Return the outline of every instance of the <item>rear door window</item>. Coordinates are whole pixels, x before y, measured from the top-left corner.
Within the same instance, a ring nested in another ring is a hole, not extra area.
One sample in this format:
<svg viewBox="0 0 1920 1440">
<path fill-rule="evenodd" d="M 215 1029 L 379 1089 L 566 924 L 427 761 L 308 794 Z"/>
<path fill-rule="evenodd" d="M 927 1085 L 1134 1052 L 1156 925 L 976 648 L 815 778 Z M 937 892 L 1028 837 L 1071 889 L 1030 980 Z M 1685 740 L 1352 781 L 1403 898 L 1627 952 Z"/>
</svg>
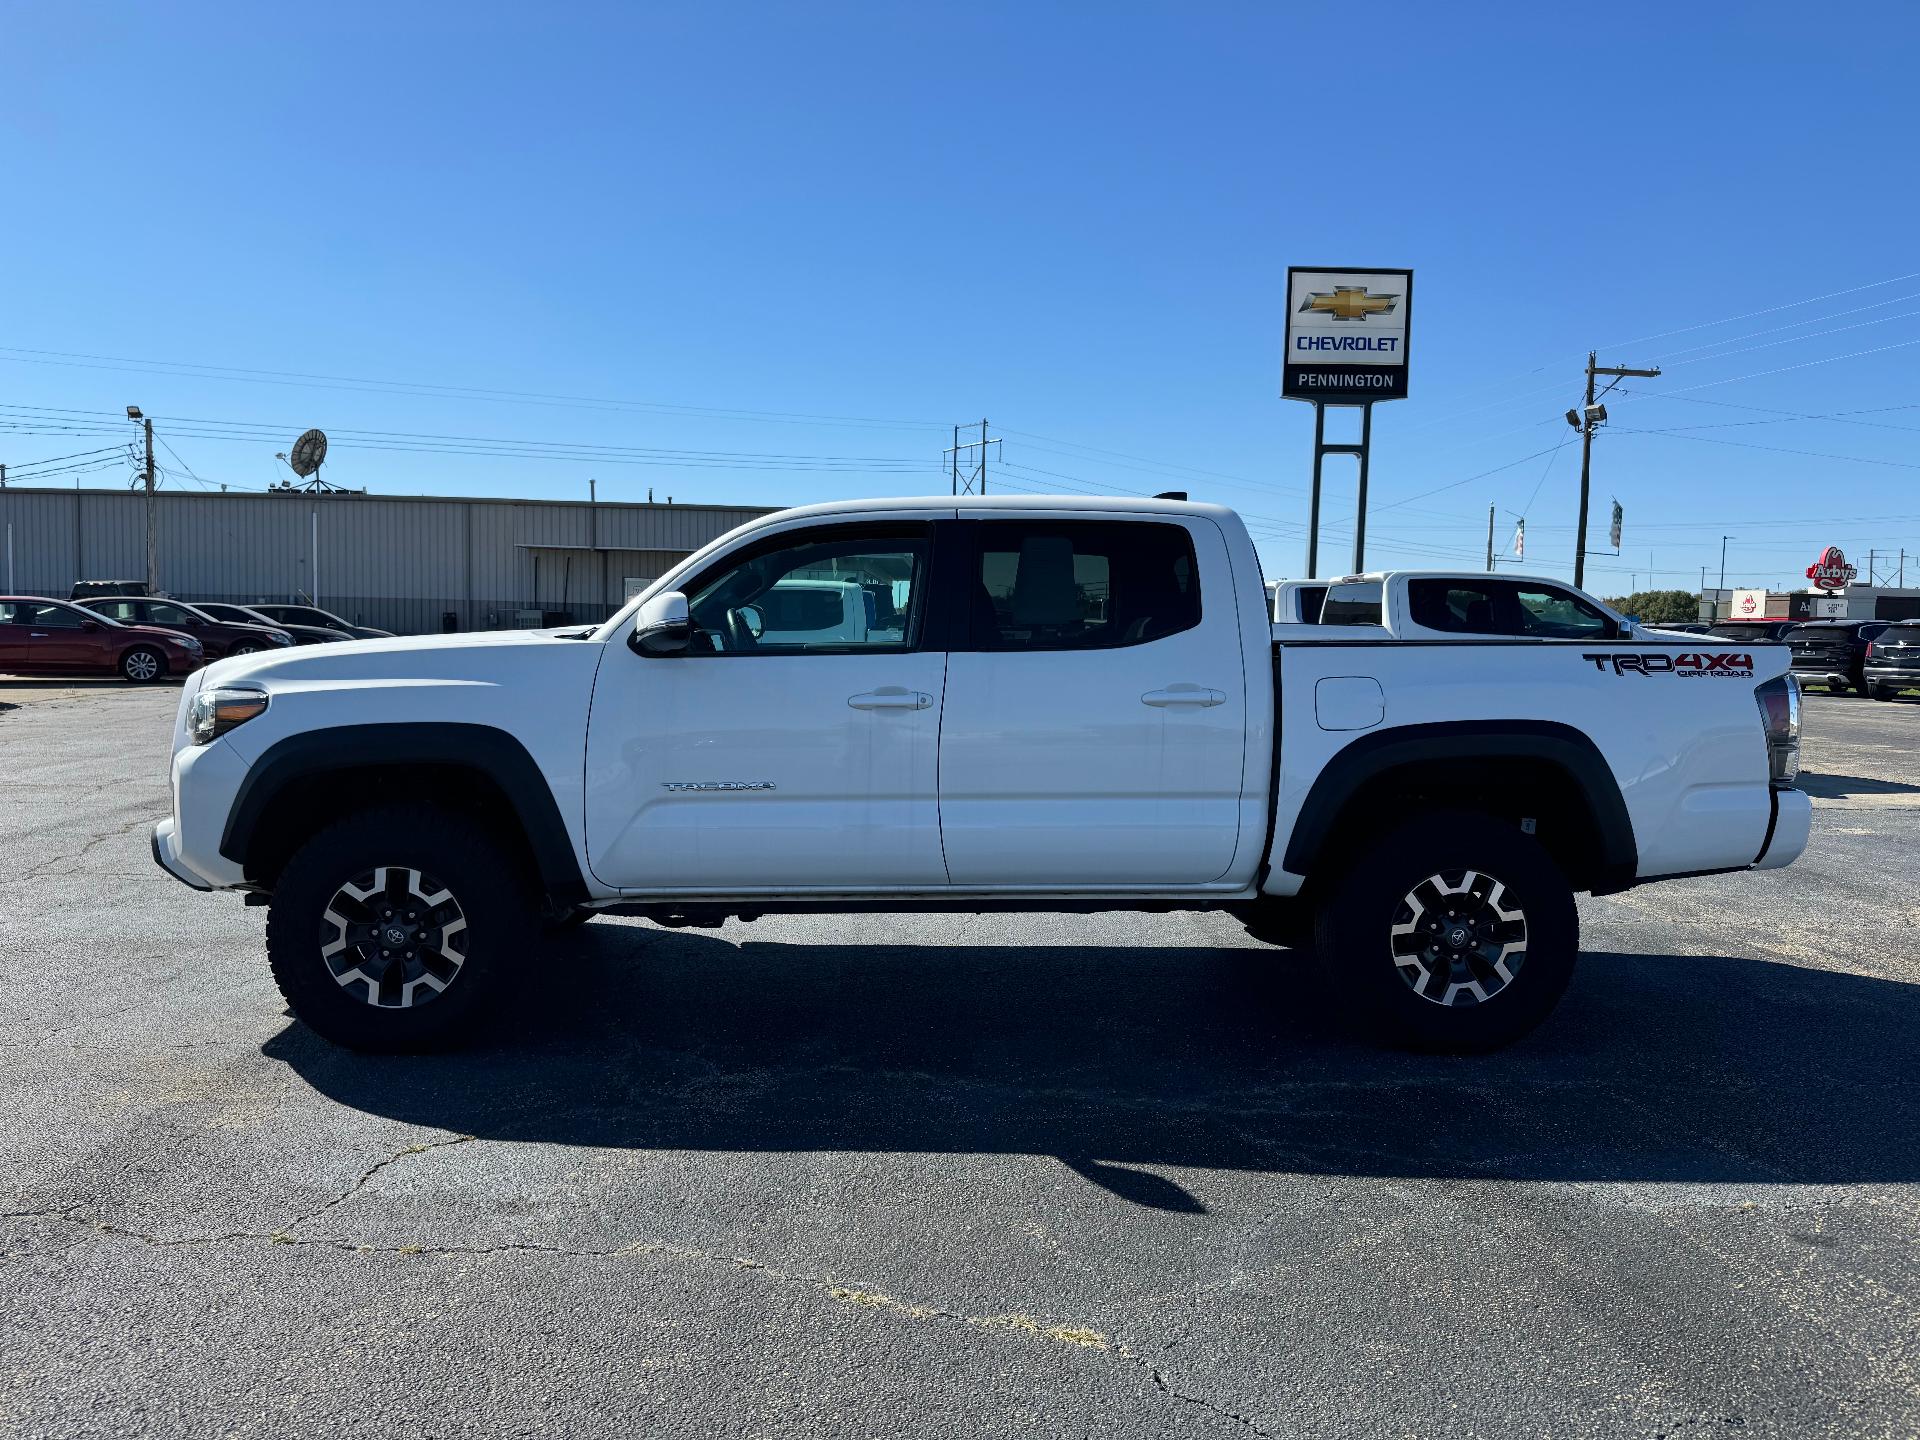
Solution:
<svg viewBox="0 0 1920 1440">
<path fill-rule="evenodd" d="M 1152 642 L 1197 627 L 1201 618 L 1200 584 L 1192 541 L 1184 526 L 1146 521 L 984 521 L 977 528 L 978 542 L 967 579 L 971 642 L 976 650 L 1057 650 L 1114 648 Z"/>
<path fill-rule="evenodd" d="M 83 623 L 81 613 L 57 604 L 47 603 L 36 603 L 20 607 L 25 612 L 23 622 L 35 628 L 79 629 Z"/>
<path fill-rule="evenodd" d="M 1382 625 L 1382 587 L 1380 582 L 1352 582 L 1330 585 L 1321 607 L 1320 623 L 1328 625 Z"/>
<path fill-rule="evenodd" d="M 1506 598 L 1497 582 L 1471 582 L 1449 579 L 1411 580 L 1408 585 L 1409 613 L 1413 623 L 1427 629 L 1464 634 L 1512 634 L 1510 619 L 1503 627 L 1500 602 Z"/>
<path fill-rule="evenodd" d="M 1548 586 L 1517 584 L 1514 591 L 1520 635 L 1551 639 L 1600 640 L 1617 638 L 1617 628 L 1612 620 L 1595 606 L 1571 592 Z"/>
</svg>

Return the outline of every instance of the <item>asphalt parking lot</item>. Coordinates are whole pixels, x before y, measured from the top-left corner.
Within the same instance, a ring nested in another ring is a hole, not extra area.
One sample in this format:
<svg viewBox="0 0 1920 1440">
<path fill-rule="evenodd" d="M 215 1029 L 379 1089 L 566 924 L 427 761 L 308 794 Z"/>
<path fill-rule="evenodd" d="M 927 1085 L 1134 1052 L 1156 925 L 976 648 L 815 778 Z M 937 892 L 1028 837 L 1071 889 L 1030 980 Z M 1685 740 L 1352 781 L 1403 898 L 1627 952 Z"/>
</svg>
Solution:
<svg viewBox="0 0 1920 1440">
<path fill-rule="evenodd" d="M 331 1050 L 288 1022 L 265 970 L 261 910 L 183 888 L 151 864 L 146 830 L 163 811 L 171 689 L 0 681 L 0 1038 L 0 1423 L 20 1434 L 855 1436 L 1893 1435 L 1920 1430 L 1920 705 L 1810 697 L 1806 763 L 1817 816 L 1809 853 L 1789 872 L 1675 882 L 1583 904 L 1587 955 L 1568 1002 L 1526 1045 L 1486 1059 L 1418 1059 L 1356 1047 L 1319 1013 L 1299 957 L 1257 945 L 1222 916 L 771 919 L 708 933 L 602 920 L 552 945 L 528 998 L 485 1048 L 446 1057 L 369 1059 Z"/>
</svg>

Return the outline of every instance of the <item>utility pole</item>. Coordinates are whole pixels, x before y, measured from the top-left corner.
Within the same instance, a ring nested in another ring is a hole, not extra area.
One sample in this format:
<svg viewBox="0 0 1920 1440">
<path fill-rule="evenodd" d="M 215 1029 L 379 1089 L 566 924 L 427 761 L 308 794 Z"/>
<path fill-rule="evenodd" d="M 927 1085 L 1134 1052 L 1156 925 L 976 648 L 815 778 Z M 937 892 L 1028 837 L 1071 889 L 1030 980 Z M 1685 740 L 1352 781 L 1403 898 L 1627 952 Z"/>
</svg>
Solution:
<svg viewBox="0 0 1920 1440">
<path fill-rule="evenodd" d="M 1722 543 L 1720 569 L 1719 588 L 1724 591 L 1726 583 L 1726 552 L 1727 542 L 1733 537 L 1723 534 Z"/>
<path fill-rule="evenodd" d="M 139 406 L 126 407 L 127 419 L 143 423 L 145 446 L 145 461 L 143 471 L 143 481 L 145 493 L 146 545 L 146 584 L 148 593 L 155 593 L 158 588 L 157 581 L 154 441 L 152 419 L 144 416 Z"/>
<path fill-rule="evenodd" d="M 1567 411 L 1567 421 L 1581 431 L 1583 444 L 1574 579 L 1575 587 L 1583 587 L 1590 487 L 1591 444 L 1595 428 L 1607 419 L 1605 407 L 1596 404 L 1595 378 L 1601 375 L 1614 377 L 1613 383 L 1624 377 L 1653 378 L 1662 374 L 1658 368 L 1638 369 L 1623 367 L 1601 367 L 1597 365 L 1597 352 L 1590 351 L 1586 369 L 1585 399 L 1583 409 L 1578 413 Z"/>
<path fill-rule="evenodd" d="M 979 421 L 980 437 L 977 441 L 962 442 L 959 437 L 961 428 L 957 423 L 953 428 L 953 445 L 947 452 L 950 457 L 951 494 L 987 494 L 987 468 L 988 446 L 1002 443 L 998 437 L 988 438 L 988 420 Z M 978 449 L 977 463 L 969 457 L 969 463 L 963 471 L 962 454 Z"/>
<path fill-rule="evenodd" d="M 1487 536 L 1486 559 L 1486 570 L 1490 573 L 1495 570 L 1494 547 L 1495 508 L 1490 504 Z"/>
</svg>

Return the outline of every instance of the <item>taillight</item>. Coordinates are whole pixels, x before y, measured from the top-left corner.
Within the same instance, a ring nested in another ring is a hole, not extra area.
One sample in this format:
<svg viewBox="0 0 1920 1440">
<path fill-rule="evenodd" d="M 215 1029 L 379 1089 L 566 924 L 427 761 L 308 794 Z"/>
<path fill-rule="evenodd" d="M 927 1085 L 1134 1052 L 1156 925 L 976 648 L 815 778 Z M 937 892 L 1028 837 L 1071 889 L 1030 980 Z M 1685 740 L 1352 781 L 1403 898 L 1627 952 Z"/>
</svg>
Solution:
<svg viewBox="0 0 1920 1440">
<path fill-rule="evenodd" d="M 1869 641 L 1866 646 L 1865 657 L 1870 659 L 1873 655 L 1875 650 L 1875 642 Z"/>
<path fill-rule="evenodd" d="M 1789 673 L 1756 686 L 1756 698 L 1762 719 L 1768 754 L 1771 784 L 1777 788 L 1791 788 L 1798 775 L 1801 726 L 1801 693 L 1797 679 Z"/>
</svg>

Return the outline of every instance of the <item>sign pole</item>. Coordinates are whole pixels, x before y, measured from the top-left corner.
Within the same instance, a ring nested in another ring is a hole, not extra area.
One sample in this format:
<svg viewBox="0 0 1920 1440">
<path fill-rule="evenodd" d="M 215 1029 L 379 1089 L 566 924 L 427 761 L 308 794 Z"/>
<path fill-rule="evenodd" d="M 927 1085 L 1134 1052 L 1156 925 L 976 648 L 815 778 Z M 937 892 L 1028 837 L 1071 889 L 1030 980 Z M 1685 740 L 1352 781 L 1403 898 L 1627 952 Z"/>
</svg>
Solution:
<svg viewBox="0 0 1920 1440">
<path fill-rule="evenodd" d="M 1308 543 L 1306 563 L 1307 577 L 1317 577 L 1317 563 L 1322 485 L 1322 464 L 1324 452 L 1324 406 L 1316 404 L 1314 408 L 1315 428 Z"/>
<path fill-rule="evenodd" d="M 1358 465 L 1358 483 L 1357 506 L 1352 573 L 1361 574 L 1364 570 L 1371 418 L 1372 403 L 1362 406 L 1362 434 L 1357 453 Z"/>
<path fill-rule="evenodd" d="M 1407 396 L 1407 349 L 1410 332 L 1411 270 L 1358 267 L 1288 267 L 1282 397 L 1310 402 L 1315 410 L 1313 468 L 1306 558 L 1308 576 L 1317 576 L 1325 455 L 1354 455 L 1358 465 L 1353 571 L 1364 569 L 1373 403 Z M 1359 443 L 1327 443 L 1325 413 L 1329 406 L 1362 411 Z"/>
</svg>

